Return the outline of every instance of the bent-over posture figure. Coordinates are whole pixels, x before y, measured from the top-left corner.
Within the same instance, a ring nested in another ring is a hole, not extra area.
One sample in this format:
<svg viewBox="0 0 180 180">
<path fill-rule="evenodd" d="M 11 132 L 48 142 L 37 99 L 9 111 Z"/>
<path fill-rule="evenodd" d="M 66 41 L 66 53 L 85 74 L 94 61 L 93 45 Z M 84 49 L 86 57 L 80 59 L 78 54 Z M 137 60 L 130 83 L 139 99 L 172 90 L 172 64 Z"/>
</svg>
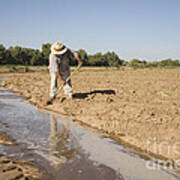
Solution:
<svg viewBox="0 0 180 180">
<path fill-rule="evenodd" d="M 51 52 L 49 56 L 49 68 L 51 79 L 50 94 L 50 98 L 47 102 L 47 104 L 51 104 L 54 99 L 56 98 L 58 87 L 57 83 L 58 77 L 64 86 L 64 91 L 67 97 L 68 98 L 72 98 L 72 88 L 71 79 L 69 79 L 70 75 L 70 69 L 69 60 L 73 58 L 75 58 L 78 62 L 79 68 L 82 64 L 82 62 L 80 59 L 78 55 L 75 51 L 73 51 L 65 46 L 60 42 L 55 42 L 51 47 Z M 66 82 L 67 77 L 69 80 Z"/>
</svg>

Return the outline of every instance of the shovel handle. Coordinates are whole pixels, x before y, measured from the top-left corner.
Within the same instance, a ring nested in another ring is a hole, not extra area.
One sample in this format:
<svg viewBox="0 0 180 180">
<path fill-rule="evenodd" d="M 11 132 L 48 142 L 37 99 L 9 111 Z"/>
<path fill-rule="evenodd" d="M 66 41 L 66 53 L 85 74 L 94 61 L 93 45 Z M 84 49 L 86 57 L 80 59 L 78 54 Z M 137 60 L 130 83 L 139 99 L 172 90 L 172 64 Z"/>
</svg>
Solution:
<svg viewBox="0 0 180 180">
<path fill-rule="evenodd" d="M 69 75 L 65 81 L 65 83 L 67 83 L 75 72 L 79 71 L 79 70 L 81 66 L 82 65 L 78 65 L 78 67 L 72 72 L 70 76 Z M 65 84 L 62 84 L 58 89 L 58 91 L 61 91 Z"/>
</svg>

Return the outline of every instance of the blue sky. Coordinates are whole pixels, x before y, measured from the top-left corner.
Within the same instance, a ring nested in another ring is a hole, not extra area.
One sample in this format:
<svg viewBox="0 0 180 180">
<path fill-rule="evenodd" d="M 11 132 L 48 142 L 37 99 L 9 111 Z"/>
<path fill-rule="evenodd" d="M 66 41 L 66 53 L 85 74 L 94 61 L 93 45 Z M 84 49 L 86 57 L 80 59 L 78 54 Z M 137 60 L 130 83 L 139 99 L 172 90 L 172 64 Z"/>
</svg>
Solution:
<svg viewBox="0 0 180 180">
<path fill-rule="evenodd" d="M 73 49 L 77 50 L 81 48 L 85 49 L 88 53 L 93 54 L 99 51 L 103 53 L 109 51 L 115 51 L 122 59 L 129 60 L 133 58 L 145 59 L 151 61 L 161 60 L 167 58 L 180 59 L 180 0 L 0 0 L 0 42 L 7 47 L 16 45 L 33 48 L 41 49 L 41 45 L 48 42 L 52 43 L 59 40 Z"/>
</svg>

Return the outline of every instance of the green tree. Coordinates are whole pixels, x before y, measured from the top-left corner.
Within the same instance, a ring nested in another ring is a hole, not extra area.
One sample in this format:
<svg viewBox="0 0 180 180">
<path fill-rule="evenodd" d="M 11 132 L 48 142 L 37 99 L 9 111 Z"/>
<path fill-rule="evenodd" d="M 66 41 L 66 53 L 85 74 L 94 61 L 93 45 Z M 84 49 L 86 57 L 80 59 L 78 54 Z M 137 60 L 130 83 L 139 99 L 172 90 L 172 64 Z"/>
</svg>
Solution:
<svg viewBox="0 0 180 180">
<path fill-rule="evenodd" d="M 106 62 L 106 60 L 105 56 L 104 56 L 99 52 L 93 55 L 88 56 L 88 65 L 93 66 L 103 66 L 104 64 L 104 66 L 109 64 Z"/>
<path fill-rule="evenodd" d="M 6 64 L 7 63 L 6 56 L 6 51 L 5 47 L 1 44 L 0 45 L 0 64 Z"/>
<path fill-rule="evenodd" d="M 31 65 L 45 65 L 46 63 L 45 59 L 43 57 L 42 53 L 38 50 L 34 50 L 33 53 L 33 55 L 31 59 Z"/>
<path fill-rule="evenodd" d="M 120 59 L 118 55 L 114 52 L 108 52 L 104 55 L 106 58 L 109 66 L 116 67 L 118 67 L 122 65 L 124 61 Z"/>
<path fill-rule="evenodd" d="M 22 48 L 18 46 L 14 46 L 16 47 L 9 47 L 8 51 L 10 52 L 12 59 L 12 60 L 14 63 L 15 64 L 19 64 L 19 65 L 23 64 L 22 55 L 21 57 L 21 52 Z"/>
<path fill-rule="evenodd" d="M 174 61 L 173 60 L 169 58 L 170 59 L 166 59 L 159 62 L 159 66 L 179 66 L 180 64 L 178 60 Z"/>
<path fill-rule="evenodd" d="M 45 61 L 45 64 L 48 65 L 49 63 L 49 55 L 51 51 L 50 49 L 51 45 L 50 43 L 45 43 L 47 44 L 43 44 L 42 47 L 42 54 Z"/>
<path fill-rule="evenodd" d="M 85 50 L 83 49 L 81 49 L 77 51 L 78 54 L 80 58 L 83 63 L 83 65 L 86 65 L 84 66 L 88 65 L 88 56 Z"/>
<path fill-rule="evenodd" d="M 137 66 L 142 62 L 138 59 L 133 59 L 129 61 L 129 65 L 132 66 Z"/>
<path fill-rule="evenodd" d="M 14 64 L 14 63 L 13 59 L 9 50 L 6 50 L 5 60 L 5 64 Z"/>
<path fill-rule="evenodd" d="M 22 48 L 21 51 L 21 55 L 20 55 L 22 60 L 22 64 L 25 65 L 30 65 L 30 62 L 33 55 L 32 52 L 35 50 L 27 48 Z"/>
</svg>

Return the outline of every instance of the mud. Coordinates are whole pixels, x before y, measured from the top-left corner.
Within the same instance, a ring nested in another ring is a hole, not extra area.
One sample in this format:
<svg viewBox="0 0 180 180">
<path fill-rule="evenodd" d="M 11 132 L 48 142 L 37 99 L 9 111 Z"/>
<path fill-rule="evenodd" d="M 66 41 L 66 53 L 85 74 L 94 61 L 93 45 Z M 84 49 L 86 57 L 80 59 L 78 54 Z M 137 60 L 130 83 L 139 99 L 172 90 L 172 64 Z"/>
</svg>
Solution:
<svg viewBox="0 0 180 180">
<path fill-rule="evenodd" d="M 180 125 L 180 73 L 179 69 L 143 69 L 135 70 L 131 69 L 99 71 L 83 71 L 83 68 L 80 72 L 73 75 L 72 80 L 74 95 L 73 100 L 66 100 L 63 92 L 59 92 L 57 99 L 54 101 L 53 105 L 46 106 L 45 103 L 48 98 L 49 94 L 50 78 L 48 72 L 42 72 L 28 73 L 9 77 L 3 82 L 3 86 L 24 96 L 29 101 L 37 106 L 37 107 L 44 108 L 68 115 L 73 116 L 75 120 L 107 133 L 120 140 L 125 143 L 132 145 L 147 153 L 151 153 L 162 156 L 175 161 L 179 161 L 179 155 L 180 149 L 177 149 L 176 154 L 173 150 L 173 146 L 180 142 L 180 133 L 179 129 Z M 166 142 L 159 149 L 158 147 L 162 142 Z M 157 149 L 153 150 L 156 143 Z M 171 151 L 168 151 L 168 147 L 170 147 Z"/>
<path fill-rule="evenodd" d="M 22 180 L 39 180 L 46 179 L 44 175 L 37 169 L 39 168 L 34 167 L 29 163 L 31 162 L 25 161 L 20 161 L 2 157 L 0 159 L 0 180 L 17 180 L 15 179 Z"/>
</svg>

